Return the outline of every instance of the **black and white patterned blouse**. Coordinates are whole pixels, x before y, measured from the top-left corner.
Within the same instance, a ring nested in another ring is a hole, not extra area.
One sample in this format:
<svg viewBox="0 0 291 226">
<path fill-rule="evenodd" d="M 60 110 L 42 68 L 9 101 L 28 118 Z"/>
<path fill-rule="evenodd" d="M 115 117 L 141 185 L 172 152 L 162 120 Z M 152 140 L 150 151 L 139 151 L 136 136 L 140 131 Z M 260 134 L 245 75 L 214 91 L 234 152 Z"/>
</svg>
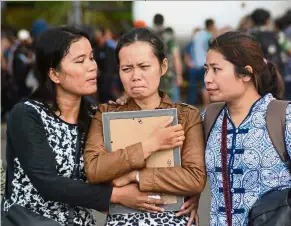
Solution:
<svg viewBox="0 0 291 226">
<path fill-rule="evenodd" d="M 8 211 L 11 206 L 15 204 L 25 207 L 29 210 L 56 221 L 63 225 L 67 224 L 69 205 L 74 206 L 74 223 L 77 225 L 96 225 L 96 222 L 92 214 L 90 209 L 95 209 L 101 211 L 107 211 L 112 190 L 111 185 L 105 184 L 94 185 L 87 183 L 84 168 L 83 155 L 81 154 L 79 171 L 80 177 L 77 181 L 70 179 L 73 169 L 75 158 L 77 135 L 77 125 L 67 123 L 55 115 L 40 102 L 33 101 L 19 102 L 12 110 L 9 117 L 7 125 L 7 165 L 8 169 L 7 188 L 7 192 L 3 207 L 4 211 Z M 81 144 L 83 150 L 84 138 Z"/>
</svg>

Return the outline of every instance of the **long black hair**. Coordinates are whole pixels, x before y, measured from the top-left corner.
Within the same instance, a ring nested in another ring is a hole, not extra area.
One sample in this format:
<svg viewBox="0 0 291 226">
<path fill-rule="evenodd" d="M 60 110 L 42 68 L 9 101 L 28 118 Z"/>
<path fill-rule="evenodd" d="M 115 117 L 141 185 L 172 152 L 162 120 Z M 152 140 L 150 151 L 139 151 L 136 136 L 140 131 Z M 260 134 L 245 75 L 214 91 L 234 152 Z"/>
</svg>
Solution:
<svg viewBox="0 0 291 226">
<path fill-rule="evenodd" d="M 35 100 L 42 102 L 44 104 L 53 112 L 59 111 L 61 115 L 61 112 L 57 101 L 56 84 L 50 79 L 49 74 L 49 70 L 52 69 L 59 71 L 61 70 L 61 62 L 64 57 L 68 54 L 70 47 L 73 43 L 78 41 L 82 38 L 86 38 L 89 40 L 88 35 L 81 30 L 74 27 L 69 27 L 65 26 L 63 27 L 58 27 L 50 29 L 42 33 L 36 42 L 35 51 L 36 63 L 37 75 L 39 82 L 39 86 L 33 94 L 29 98 Z M 78 117 L 78 124 L 81 130 L 86 131 L 89 126 L 90 120 L 88 113 L 88 104 L 84 97 L 82 97 L 80 109 Z"/>
</svg>

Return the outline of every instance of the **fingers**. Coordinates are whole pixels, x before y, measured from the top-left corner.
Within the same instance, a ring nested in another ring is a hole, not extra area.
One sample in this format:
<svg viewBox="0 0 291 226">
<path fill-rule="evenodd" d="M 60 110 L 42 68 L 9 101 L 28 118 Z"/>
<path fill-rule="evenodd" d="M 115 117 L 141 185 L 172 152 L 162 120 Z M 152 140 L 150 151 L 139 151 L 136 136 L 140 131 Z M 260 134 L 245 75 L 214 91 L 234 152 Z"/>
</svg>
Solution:
<svg viewBox="0 0 291 226">
<path fill-rule="evenodd" d="M 183 144 L 183 142 L 179 142 L 175 143 L 171 145 L 163 145 L 160 150 L 166 150 L 171 149 L 182 146 Z"/>
<path fill-rule="evenodd" d="M 172 131 L 176 132 L 184 130 L 183 129 L 183 128 L 181 124 L 176 124 L 178 125 L 171 126 Z"/>
<path fill-rule="evenodd" d="M 157 206 L 150 204 L 145 203 L 142 205 L 144 209 L 145 208 L 147 211 L 156 212 L 154 213 L 160 212 L 164 212 L 165 210 L 165 209 L 158 206 Z"/>
<path fill-rule="evenodd" d="M 166 125 L 170 125 L 174 118 L 171 116 L 169 120 L 162 123 L 159 128 L 154 135 L 155 136 L 159 137 L 161 139 L 158 139 L 160 143 L 160 148 L 156 149 L 159 150 L 163 150 L 177 147 L 182 146 L 185 139 L 185 134 L 183 128 L 181 124 L 178 125 L 165 127 Z"/>
<path fill-rule="evenodd" d="M 192 196 L 189 200 L 190 201 L 194 204 L 195 204 L 195 208 L 198 209 L 200 197 L 200 195 L 194 195 L 196 196 Z"/>
<path fill-rule="evenodd" d="M 150 198 L 147 196 L 145 196 L 140 206 L 140 209 L 145 209 L 147 211 L 155 213 L 162 212 L 166 211 L 165 210 L 165 209 L 157 205 L 163 205 L 168 203 L 160 199 Z"/>
<path fill-rule="evenodd" d="M 195 207 L 195 204 L 191 204 L 189 207 L 183 210 L 179 211 L 176 215 L 177 216 L 185 215 L 190 213 Z"/>
<path fill-rule="evenodd" d="M 181 131 L 177 131 L 173 134 L 175 134 L 175 136 L 180 137 L 180 136 L 184 136 L 185 132 L 184 134 L 184 130 L 179 130 Z"/>
<path fill-rule="evenodd" d="M 197 211 L 191 211 L 191 213 L 188 221 L 187 226 L 191 226 L 195 218 L 196 212 Z M 195 223 L 196 225 L 194 226 L 197 226 L 196 221 Z"/>
<path fill-rule="evenodd" d="M 146 196 L 145 196 L 143 200 L 145 204 L 146 203 L 149 204 L 162 205 L 166 205 L 167 203 L 167 202 L 161 199 L 159 194 L 149 193 L 145 193 Z M 153 197 L 157 197 L 158 198 L 153 198 Z"/>
<path fill-rule="evenodd" d="M 115 178 L 112 182 L 112 183 L 114 187 L 118 187 L 118 182 Z"/>
<path fill-rule="evenodd" d="M 172 121 L 173 123 L 174 118 L 172 115 L 169 119 L 164 121 L 160 126 L 160 128 L 168 128 L 166 129 L 170 132 L 175 132 L 175 134 L 177 133 L 179 135 L 184 135 L 184 133 L 183 128 L 181 124 L 171 126 Z"/>
<path fill-rule="evenodd" d="M 195 226 L 199 226 L 199 217 L 196 211 L 195 220 Z"/>
<path fill-rule="evenodd" d="M 173 138 L 172 143 L 170 146 L 171 147 L 176 147 L 184 145 L 183 144 L 184 139 L 185 141 L 185 137 L 184 136 L 180 136 L 180 137 Z"/>
<path fill-rule="evenodd" d="M 183 145 L 183 141 L 177 141 L 174 146 L 174 147 L 178 147 Z"/>
<path fill-rule="evenodd" d="M 111 104 L 117 105 L 116 104 L 116 102 L 115 102 L 111 100 L 110 99 L 108 103 Z"/>
<path fill-rule="evenodd" d="M 147 201 L 148 204 L 160 205 L 164 205 L 168 203 L 167 202 L 161 199 L 155 199 L 149 198 Z"/>
<path fill-rule="evenodd" d="M 116 104 L 123 105 L 125 104 L 125 101 L 121 99 L 117 99 L 116 102 Z"/>
<path fill-rule="evenodd" d="M 185 139 L 185 136 L 179 136 L 175 138 L 174 139 L 174 143 L 177 143 L 182 141 L 182 143 Z"/>
<path fill-rule="evenodd" d="M 184 210 L 190 206 L 192 202 L 193 201 L 189 200 L 187 201 L 181 206 L 180 210 Z"/>
<path fill-rule="evenodd" d="M 175 146 L 176 147 L 182 146 L 183 144 L 183 142 L 181 141 L 179 142 L 177 142 Z"/>
<path fill-rule="evenodd" d="M 181 146 L 183 145 L 183 141 L 173 141 L 171 142 L 169 143 L 171 144 L 166 144 L 162 145 L 161 149 L 160 150 L 170 149 Z"/>
<path fill-rule="evenodd" d="M 170 138 L 176 138 L 181 137 L 185 138 L 185 133 L 183 129 L 179 130 L 181 129 L 177 130 L 176 126 L 172 126 L 167 128 L 166 129 L 167 133 L 168 131 L 169 137 Z M 176 125 L 180 127 L 182 125 Z"/>
</svg>

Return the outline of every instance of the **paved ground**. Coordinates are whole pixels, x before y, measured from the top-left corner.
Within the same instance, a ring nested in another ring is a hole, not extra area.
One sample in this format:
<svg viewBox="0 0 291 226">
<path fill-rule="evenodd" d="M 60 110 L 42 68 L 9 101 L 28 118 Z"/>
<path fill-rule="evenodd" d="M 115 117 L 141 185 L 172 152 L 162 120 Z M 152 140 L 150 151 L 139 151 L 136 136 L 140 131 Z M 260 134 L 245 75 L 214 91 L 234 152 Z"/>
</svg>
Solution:
<svg viewBox="0 0 291 226">
<path fill-rule="evenodd" d="M 207 184 L 205 189 L 201 196 L 199 208 L 198 213 L 199 211 L 200 222 L 199 226 L 208 226 L 209 218 L 209 214 L 210 210 L 209 205 L 210 207 L 210 195 L 209 191 L 208 184 Z M 5 158 L 5 147 L 6 143 L 5 139 L 6 131 L 6 126 L 7 125 L 3 124 L 1 126 L 1 158 L 4 160 Z M 98 226 L 104 225 L 105 221 L 105 215 L 96 211 L 96 215 L 98 223 Z M 3 160 L 4 166 L 5 164 L 5 160 L 4 162 Z"/>
</svg>

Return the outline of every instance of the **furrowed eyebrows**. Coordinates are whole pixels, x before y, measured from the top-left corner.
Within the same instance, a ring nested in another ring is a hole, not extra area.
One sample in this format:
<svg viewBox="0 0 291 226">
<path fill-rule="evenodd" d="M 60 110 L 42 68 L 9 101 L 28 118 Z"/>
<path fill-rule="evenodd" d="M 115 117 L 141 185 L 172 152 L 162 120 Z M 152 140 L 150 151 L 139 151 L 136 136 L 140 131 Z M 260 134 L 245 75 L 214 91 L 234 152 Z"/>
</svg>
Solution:
<svg viewBox="0 0 291 226">
<path fill-rule="evenodd" d="M 120 67 L 132 67 L 134 65 L 130 64 L 121 64 Z"/>
</svg>

